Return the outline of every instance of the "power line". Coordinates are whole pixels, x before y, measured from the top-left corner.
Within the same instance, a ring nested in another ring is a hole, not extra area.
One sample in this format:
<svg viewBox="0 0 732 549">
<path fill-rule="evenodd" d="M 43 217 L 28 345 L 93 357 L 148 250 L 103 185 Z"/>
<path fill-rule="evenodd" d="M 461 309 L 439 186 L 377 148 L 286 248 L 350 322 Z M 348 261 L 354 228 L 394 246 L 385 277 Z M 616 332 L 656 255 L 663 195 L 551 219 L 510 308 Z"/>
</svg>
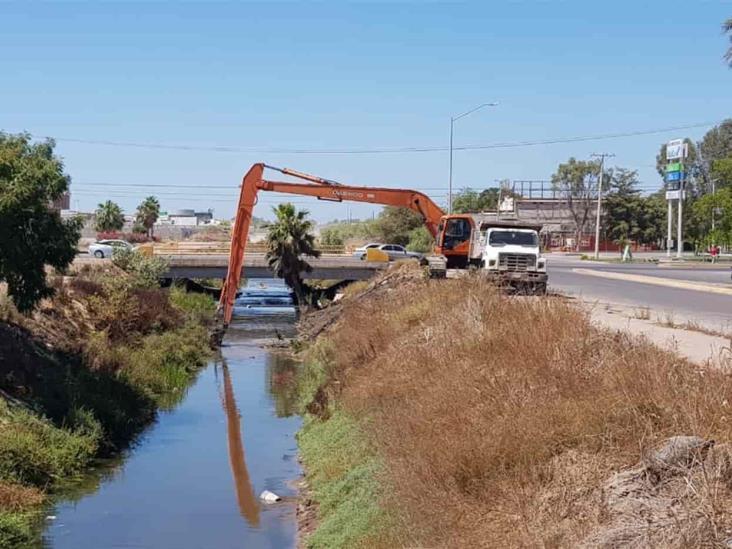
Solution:
<svg viewBox="0 0 732 549">
<path fill-rule="evenodd" d="M 31 134 L 31 136 L 40 139 L 52 139 L 61 142 L 120 147 L 163 150 L 198 151 L 208 152 L 227 153 L 291 154 L 384 154 L 444 152 L 449 150 L 447 146 L 358 148 L 332 149 L 319 149 L 251 147 L 244 147 L 217 145 L 211 146 L 125 141 L 87 139 L 68 137 L 41 136 Z M 453 148 L 453 150 L 481 150 L 524 147 L 600 140 L 658 134 L 689 129 L 713 126 L 716 122 L 698 123 L 653 129 L 583 136 L 562 137 L 531 141 L 501 142 L 483 145 L 467 145 Z"/>
</svg>

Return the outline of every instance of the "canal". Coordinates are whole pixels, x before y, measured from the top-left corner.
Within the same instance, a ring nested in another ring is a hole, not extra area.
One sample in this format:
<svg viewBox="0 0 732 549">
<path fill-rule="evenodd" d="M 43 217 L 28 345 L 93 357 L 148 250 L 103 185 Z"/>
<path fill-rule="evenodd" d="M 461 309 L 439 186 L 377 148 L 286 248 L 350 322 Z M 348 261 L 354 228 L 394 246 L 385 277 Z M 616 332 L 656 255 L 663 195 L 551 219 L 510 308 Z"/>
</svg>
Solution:
<svg viewBox="0 0 732 549">
<path fill-rule="evenodd" d="M 66 491 L 50 515 L 42 543 L 49 549 L 108 548 L 194 548 L 295 547 L 296 539 L 294 484 L 300 475 L 295 437 L 301 421 L 294 411 L 296 363 L 282 354 L 261 347 L 266 340 L 293 335 L 294 310 L 285 288 L 279 281 L 251 282 L 237 302 L 235 318 L 226 336 L 219 357 L 202 370 L 180 404 L 172 410 L 160 412 L 157 420 L 124 455 L 99 465 L 93 473 Z M 258 498 L 264 489 L 284 497 L 281 503 L 264 504 Z"/>
</svg>

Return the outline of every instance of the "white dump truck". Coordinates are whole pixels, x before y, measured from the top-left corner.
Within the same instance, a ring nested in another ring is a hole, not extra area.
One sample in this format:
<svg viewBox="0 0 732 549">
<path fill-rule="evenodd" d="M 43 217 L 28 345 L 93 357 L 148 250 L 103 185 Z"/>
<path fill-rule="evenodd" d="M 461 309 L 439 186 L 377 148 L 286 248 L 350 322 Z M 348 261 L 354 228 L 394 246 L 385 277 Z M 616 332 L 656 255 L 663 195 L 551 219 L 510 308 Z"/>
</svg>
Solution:
<svg viewBox="0 0 732 549">
<path fill-rule="evenodd" d="M 478 241 L 474 247 L 481 272 L 502 285 L 509 286 L 519 291 L 525 291 L 537 294 L 546 293 L 548 279 L 546 258 L 542 257 L 539 234 L 541 227 L 513 221 L 482 221 L 477 236 Z"/>
</svg>

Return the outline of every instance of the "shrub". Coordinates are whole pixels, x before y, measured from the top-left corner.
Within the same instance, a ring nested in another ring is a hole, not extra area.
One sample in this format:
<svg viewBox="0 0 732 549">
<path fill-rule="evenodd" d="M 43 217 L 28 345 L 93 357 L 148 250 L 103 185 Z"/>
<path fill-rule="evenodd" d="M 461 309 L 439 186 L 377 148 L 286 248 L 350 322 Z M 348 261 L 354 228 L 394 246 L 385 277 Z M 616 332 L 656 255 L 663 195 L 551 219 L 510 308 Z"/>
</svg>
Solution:
<svg viewBox="0 0 732 549">
<path fill-rule="evenodd" d="M 53 481 L 78 474 L 88 463 L 95 454 L 99 445 L 98 428 L 94 434 L 68 431 L 54 426 L 50 423 L 27 412 L 15 411 L 10 421 L 0 431 L 0 480 L 33 485 L 42 487 Z"/>
<path fill-rule="evenodd" d="M 202 326 L 189 323 L 182 328 L 172 332 L 150 335 L 143 340 L 141 347 L 129 350 L 128 363 L 121 373 L 132 384 L 145 390 L 151 398 L 161 406 L 167 408 L 178 402 L 198 369 L 204 364 L 209 355 L 207 330 Z"/>
<path fill-rule="evenodd" d="M 90 320 L 97 331 L 105 331 L 112 342 L 129 341 L 141 336 L 175 328 L 182 324 L 182 314 L 171 304 L 166 290 L 130 286 L 125 279 L 106 278 L 102 286 L 104 292 L 88 297 L 87 304 Z"/>
<path fill-rule="evenodd" d="M 38 517 L 36 513 L 28 512 L 19 513 L 17 512 L 5 512 L 0 507 L 0 547 L 8 548 L 17 547 L 33 547 L 32 543 L 35 537 L 35 531 L 33 526 L 37 521 Z"/>
<path fill-rule="evenodd" d="M 186 292 L 183 288 L 174 287 L 169 290 L 170 304 L 183 313 L 187 319 L 196 323 L 207 325 L 213 320 L 216 309 L 216 303 L 210 295 L 193 292 Z"/>
<path fill-rule="evenodd" d="M 129 274 L 131 284 L 137 287 L 150 288 L 158 287 L 160 279 L 167 270 L 167 262 L 161 258 L 155 257 L 148 257 L 136 251 L 120 248 L 114 250 L 112 261 L 115 265 Z"/>
</svg>

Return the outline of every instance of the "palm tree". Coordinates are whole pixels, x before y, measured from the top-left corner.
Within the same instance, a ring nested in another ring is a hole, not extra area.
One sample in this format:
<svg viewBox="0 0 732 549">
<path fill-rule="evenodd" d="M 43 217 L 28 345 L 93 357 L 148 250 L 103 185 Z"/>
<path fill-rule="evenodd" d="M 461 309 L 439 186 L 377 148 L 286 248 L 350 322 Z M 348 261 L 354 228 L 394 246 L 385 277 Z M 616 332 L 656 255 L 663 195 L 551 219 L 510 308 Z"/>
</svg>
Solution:
<svg viewBox="0 0 732 549">
<path fill-rule="evenodd" d="M 124 225 L 124 216 L 119 205 L 108 199 L 106 202 L 98 204 L 98 207 L 95 213 L 96 217 L 95 225 L 95 229 L 99 232 L 118 231 L 122 229 Z"/>
<path fill-rule="evenodd" d="M 160 212 L 160 205 L 158 199 L 153 196 L 149 196 L 137 207 L 136 220 L 137 224 L 145 229 L 149 237 L 153 236 L 154 223 L 158 220 Z"/>
<path fill-rule="evenodd" d="M 723 25 L 723 33 L 730 33 L 730 40 L 732 43 L 732 18 L 728 18 Z M 729 64 L 732 69 L 732 46 L 730 46 L 725 55 L 725 59 Z"/>
<path fill-rule="evenodd" d="M 319 257 L 320 252 L 315 249 L 315 239 L 312 233 L 313 223 L 307 219 L 308 211 L 304 210 L 297 211 L 291 203 L 283 203 L 273 208 L 277 221 L 269 226 L 266 240 L 267 246 L 266 258 L 270 267 L 277 277 L 284 279 L 286 284 L 293 290 L 297 304 L 301 309 L 306 306 L 301 272 L 309 272 L 313 269 L 301 256 Z"/>
</svg>

